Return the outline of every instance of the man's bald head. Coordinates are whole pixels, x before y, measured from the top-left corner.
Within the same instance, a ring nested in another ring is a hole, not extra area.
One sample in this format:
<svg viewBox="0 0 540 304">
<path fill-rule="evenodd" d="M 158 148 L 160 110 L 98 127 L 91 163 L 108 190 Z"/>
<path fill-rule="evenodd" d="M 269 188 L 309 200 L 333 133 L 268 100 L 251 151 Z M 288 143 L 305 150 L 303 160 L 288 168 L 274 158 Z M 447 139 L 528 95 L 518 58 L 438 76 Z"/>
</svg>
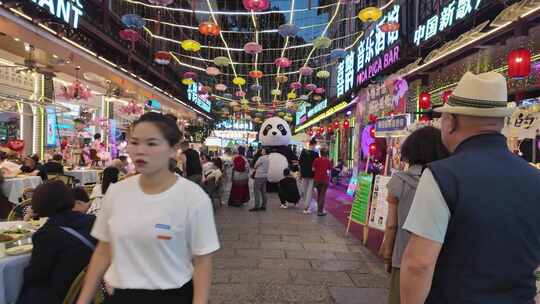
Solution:
<svg viewBox="0 0 540 304">
<path fill-rule="evenodd" d="M 471 137 L 478 135 L 492 133 L 500 133 L 504 126 L 505 119 L 501 117 L 482 117 L 444 113 L 443 113 L 441 121 L 441 127 L 443 143 L 449 151 L 453 152 L 461 142 Z"/>
</svg>

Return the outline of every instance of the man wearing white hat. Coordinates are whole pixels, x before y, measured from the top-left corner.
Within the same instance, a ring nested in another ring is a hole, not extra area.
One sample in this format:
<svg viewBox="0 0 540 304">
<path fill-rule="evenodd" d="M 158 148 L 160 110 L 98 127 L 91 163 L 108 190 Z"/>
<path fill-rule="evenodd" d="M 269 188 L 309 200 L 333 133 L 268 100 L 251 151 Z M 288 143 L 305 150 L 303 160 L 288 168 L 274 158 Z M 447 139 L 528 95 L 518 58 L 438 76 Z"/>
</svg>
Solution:
<svg viewBox="0 0 540 304">
<path fill-rule="evenodd" d="M 511 153 L 507 147 L 506 138 L 500 133 L 505 123 L 504 119 L 511 114 L 512 109 L 507 106 L 507 87 L 505 77 L 493 72 L 476 75 L 469 72 L 463 76 L 445 106 L 434 109 L 442 114 L 441 125 L 443 142 L 452 154 L 449 158 L 430 164 L 423 174 L 418 186 L 415 198 L 403 228 L 412 234 L 403 257 L 401 272 L 401 299 L 403 304 L 478 304 L 482 303 L 497 304 L 508 303 L 533 304 L 536 292 L 534 271 L 540 264 L 540 171 Z"/>
</svg>

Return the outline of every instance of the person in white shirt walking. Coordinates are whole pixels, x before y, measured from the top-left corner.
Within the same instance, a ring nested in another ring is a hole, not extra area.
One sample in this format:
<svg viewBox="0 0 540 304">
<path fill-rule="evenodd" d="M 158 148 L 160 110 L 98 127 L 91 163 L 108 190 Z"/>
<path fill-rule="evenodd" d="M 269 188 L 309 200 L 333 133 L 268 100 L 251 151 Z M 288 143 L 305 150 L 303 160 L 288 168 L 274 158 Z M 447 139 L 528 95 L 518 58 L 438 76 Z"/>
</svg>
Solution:
<svg viewBox="0 0 540 304">
<path fill-rule="evenodd" d="M 248 210 L 252 212 L 257 211 L 262 211 L 266 210 L 267 198 L 266 192 L 267 180 L 269 165 L 269 161 L 268 156 L 264 147 L 261 151 L 262 155 L 259 157 L 254 166 L 255 171 L 254 178 L 254 197 L 255 201 L 253 209 Z M 260 204 L 262 200 L 262 205 Z"/>
<path fill-rule="evenodd" d="M 77 304 L 91 304 L 97 287 L 102 278 L 113 288 L 112 295 L 106 300 L 106 304 L 137 304 L 141 303 L 177 304 L 208 303 L 212 272 L 212 253 L 220 248 L 210 199 L 198 185 L 173 173 L 172 162 L 176 155 L 175 147 L 181 138 L 181 133 L 174 121 L 159 113 L 150 112 L 143 115 L 134 123 L 128 149 L 131 158 L 140 174 L 126 179 L 111 186 L 105 195 L 100 212 L 91 233 L 99 242 L 89 265 L 82 290 Z"/>
</svg>

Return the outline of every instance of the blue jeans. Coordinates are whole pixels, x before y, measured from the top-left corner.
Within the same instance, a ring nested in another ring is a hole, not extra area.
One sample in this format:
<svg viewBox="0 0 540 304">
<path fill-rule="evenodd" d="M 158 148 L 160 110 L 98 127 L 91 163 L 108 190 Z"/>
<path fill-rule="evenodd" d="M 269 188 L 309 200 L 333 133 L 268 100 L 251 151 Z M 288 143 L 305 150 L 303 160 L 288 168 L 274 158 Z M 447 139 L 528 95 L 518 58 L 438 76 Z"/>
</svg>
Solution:
<svg viewBox="0 0 540 304">
<path fill-rule="evenodd" d="M 267 202 L 266 189 L 267 178 L 262 178 L 256 177 L 254 180 L 254 187 L 253 191 L 254 191 L 255 208 L 266 207 Z M 261 199 L 262 201 L 262 207 L 261 204 Z"/>
</svg>

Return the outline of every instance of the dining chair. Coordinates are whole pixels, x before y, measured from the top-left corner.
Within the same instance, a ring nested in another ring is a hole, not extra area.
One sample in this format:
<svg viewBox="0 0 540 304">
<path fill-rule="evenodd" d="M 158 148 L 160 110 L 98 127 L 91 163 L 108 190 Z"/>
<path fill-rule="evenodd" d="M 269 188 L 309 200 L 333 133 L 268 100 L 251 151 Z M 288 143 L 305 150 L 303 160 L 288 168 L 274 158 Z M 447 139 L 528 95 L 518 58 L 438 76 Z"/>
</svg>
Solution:
<svg viewBox="0 0 540 304">
<path fill-rule="evenodd" d="M 71 176 L 59 174 L 48 174 L 47 176 L 49 181 L 55 180 L 59 180 L 63 182 L 67 185 L 71 187 L 74 187 L 76 182 L 77 182 L 75 178 Z"/>
<path fill-rule="evenodd" d="M 31 199 L 33 194 L 34 190 L 33 188 L 28 187 L 23 189 L 22 197 L 23 201 L 30 199 Z"/>
<path fill-rule="evenodd" d="M 62 304 L 72 304 L 76 303 L 79 294 L 82 288 L 86 272 L 84 269 L 75 279 L 71 285 Z M 100 304 L 104 302 L 104 295 L 102 290 L 99 287 L 94 298 L 93 304 Z"/>
<path fill-rule="evenodd" d="M 25 209 L 29 207 L 31 203 L 31 199 L 26 199 L 18 205 L 14 207 L 13 208 L 8 215 L 6 219 L 6 221 L 11 221 L 22 220 L 24 217 Z"/>
</svg>

